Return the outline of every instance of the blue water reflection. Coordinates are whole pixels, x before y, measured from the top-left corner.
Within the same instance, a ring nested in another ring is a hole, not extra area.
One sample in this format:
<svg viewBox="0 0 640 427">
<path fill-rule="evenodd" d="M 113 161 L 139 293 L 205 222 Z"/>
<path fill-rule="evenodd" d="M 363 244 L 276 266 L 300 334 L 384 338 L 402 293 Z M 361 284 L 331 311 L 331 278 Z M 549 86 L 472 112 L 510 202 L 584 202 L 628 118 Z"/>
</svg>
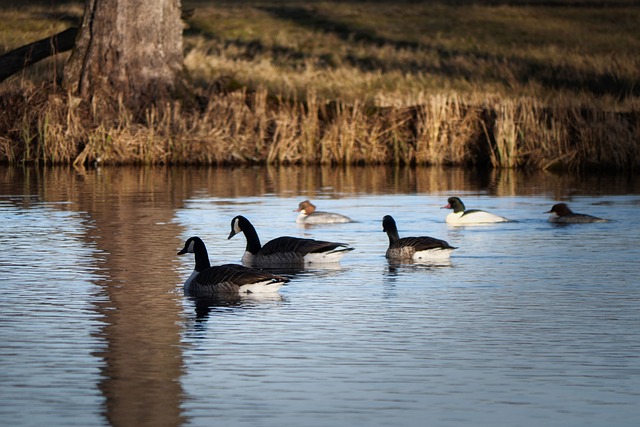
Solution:
<svg viewBox="0 0 640 427">
<path fill-rule="evenodd" d="M 102 325 L 101 317 L 96 314 L 94 304 L 104 299 L 94 282 L 98 278 L 96 263 L 96 247 L 84 239 L 90 221 L 85 214 L 64 209 L 59 205 L 38 202 L 37 198 L 0 199 L 0 275 L 2 279 L 0 303 L 0 388 L 1 392 L 0 424 L 17 426 L 45 424 L 52 425 L 99 425 L 103 423 L 101 406 L 104 399 L 97 387 L 102 361 L 97 354 L 105 348 L 99 335 Z"/>
<path fill-rule="evenodd" d="M 511 173 L 478 179 L 466 171 L 402 170 L 379 168 L 328 169 L 110 168 L 79 172 L 54 169 L 0 172 L 0 425 L 275 426 L 445 426 L 474 425 L 628 426 L 640 423 L 640 271 L 637 266 L 640 255 L 640 184 L 628 177 L 538 176 Z M 338 266 L 321 266 L 286 272 L 292 279 L 277 296 L 195 299 L 183 295 L 181 284 L 193 270 L 193 258 L 175 256 L 187 237 L 198 234 L 205 241 L 213 264 L 241 261 L 245 239 L 228 239 L 231 218 L 240 213 L 251 219 L 263 241 L 284 235 L 342 241 L 355 247 Z M 387 213 L 397 219 L 401 236 L 431 235 L 459 247 L 446 264 L 391 264 L 384 256 L 388 241 L 380 222 Z M 443 222 L 448 211 L 440 209 L 452 193 L 461 197 L 469 207 L 486 209 L 516 221 L 488 226 L 451 227 Z M 308 198 L 324 210 L 347 214 L 355 223 L 305 227 L 295 223 L 295 207 Z M 613 222 L 559 227 L 547 222 L 546 212 L 556 201 L 565 201 L 577 211 L 608 218 Z"/>
</svg>

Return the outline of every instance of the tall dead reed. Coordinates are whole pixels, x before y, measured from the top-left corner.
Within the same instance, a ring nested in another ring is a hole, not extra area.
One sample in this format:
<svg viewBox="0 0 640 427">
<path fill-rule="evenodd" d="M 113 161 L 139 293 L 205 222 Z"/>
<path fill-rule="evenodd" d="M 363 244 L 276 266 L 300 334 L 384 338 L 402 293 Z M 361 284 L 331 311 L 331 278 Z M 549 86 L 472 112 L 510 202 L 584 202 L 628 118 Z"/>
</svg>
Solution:
<svg viewBox="0 0 640 427">
<path fill-rule="evenodd" d="M 491 166 L 498 168 L 569 169 L 597 168 L 615 170 L 632 170 L 640 166 L 640 112 L 636 111 L 624 113 L 603 110 L 597 107 L 575 104 L 568 100 L 561 99 L 544 106 L 540 101 L 527 98 L 514 100 L 502 100 L 495 106 L 487 107 L 495 118 L 488 135 Z M 487 132 L 487 122 L 482 122 L 483 126 Z"/>
<path fill-rule="evenodd" d="M 415 162 L 419 164 L 442 165 L 464 164 L 471 161 L 471 151 L 469 145 L 474 143 L 477 139 L 479 124 L 478 109 L 473 107 L 465 107 L 458 96 L 452 95 L 436 95 L 426 99 L 423 104 L 417 106 L 415 145 Z"/>
<path fill-rule="evenodd" d="M 62 93 L 28 93 L 0 97 L 0 101 L 8 112 L 0 120 L 0 161 L 15 163 L 22 162 L 93 164 L 98 163 L 129 164 L 360 164 L 487 165 L 497 168 L 520 168 L 539 169 L 562 168 L 576 169 L 594 167 L 613 169 L 636 169 L 640 164 L 640 112 L 617 113 L 564 101 L 547 105 L 532 99 L 495 99 L 480 105 L 469 105 L 458 95 L 437 95 L 426 97 L 420 106 L 378 107 L 358 102 L 324 101 L 311 91 L 302 99 L 271 98 L 266 90 L 244 90 L 212 95 L 202 110 L 184 107 L 180 102 L 168 102 L 149 109 L 142 117 L 136 116 L 121 103 L 113 109 L 114 117 L 103 117 L 99 104 L 84 105 L 74 98 Z"/>
</svg>

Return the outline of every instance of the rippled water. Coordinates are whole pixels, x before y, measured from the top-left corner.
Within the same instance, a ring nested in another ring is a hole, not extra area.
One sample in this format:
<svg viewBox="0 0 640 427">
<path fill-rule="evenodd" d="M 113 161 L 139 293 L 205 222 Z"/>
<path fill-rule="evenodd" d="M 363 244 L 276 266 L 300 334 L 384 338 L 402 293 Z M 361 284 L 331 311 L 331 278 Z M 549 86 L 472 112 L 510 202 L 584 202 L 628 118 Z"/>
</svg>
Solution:
<svg viewBox="0 0 640 427">
<path fill-rule="evenodd" d="M 458 171 L 363 169 L 340 170 L 184 170 L 12 171 L 0 176 L 0 280 L 0 425 L 43 425 L 294 426 L 495 425 L 630 426 L 640 421 L 640 268 L 639 182 L 628 178 L 505 175 L 485 177 Z M 198 234 L 207 244 L 212 263 L 238 262 L 246 244 L 241 234 L 227 241 L 232 216 L 243 214 L 253 222 L 263 242 L 282 234 L 348 242 L 357 249 L 344 257 L 340 266 L 289 272 L 293 280 L 275 298 L 197 301 L 182 295 L 181 284 L 193 269 L 193 258 L 175 256 L 186 238 Z M 458 247 L 448 265 L 390 265 L 384 257 L 387 240 L 380 223 L 384 214 L 394 215 L 401 236 L 428 235 L 441 238 Z M 485 226 L 451 227 L 443 222 L 448 211 L 439 209 L 451 193 L 461 196 L 468 207 L 488 209 L 515 222 Z M 319 209 L 347 214 L 358 222 L 305 228 L 294 223 L 297 203 L 307 197 L 315 201 Z M 578 211 L 612 219 L 611 223 L 554 226 L 542 212 L 561 199 Z"/>
<path fill-rule="evenodd" d="M 43 203 L 28 195 L 23 198 L 0 198 L 0 275 L 2 282 L 0 301 L 0 370 L 2 376 L 0 382 L 0 419 L 3 425 L 36 425 L 51 417 L 67 425 L 87 425 L 100 423 L 99 411 L 103 400 L 95 386 L 100 377 L 101 360 L 94 355 L 105 346 L 95 334 L 101 329 L 101 320 L 93 305 L 100 300 L 100 289 L 93 283 L 96 279 L 94 257 L 99 255 L 95 245 L 84 241 L 83 231 L 88 221 L 86 214 L 66 211 L 64 205 Z"/>
</svg>

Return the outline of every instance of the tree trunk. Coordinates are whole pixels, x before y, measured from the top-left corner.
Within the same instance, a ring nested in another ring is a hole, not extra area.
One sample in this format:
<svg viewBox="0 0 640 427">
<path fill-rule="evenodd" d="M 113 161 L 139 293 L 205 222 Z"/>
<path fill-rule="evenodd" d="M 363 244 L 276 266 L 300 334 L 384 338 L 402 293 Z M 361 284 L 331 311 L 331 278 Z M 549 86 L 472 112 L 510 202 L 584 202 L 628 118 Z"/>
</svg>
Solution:
<svg viewBox="0 0 640 427">
<path fill-rule="evenodd" d="M 180 0 L 86 0 L 84 15 L 76 45 L 65 68 L 64 84 L 66 88 L 84 100 L 98 99 L 106 101 L 122 98 L 130 107 L 142 107 L 171 93 L 177 86 L 183 66 L 181 7 Z"/>
</svg>

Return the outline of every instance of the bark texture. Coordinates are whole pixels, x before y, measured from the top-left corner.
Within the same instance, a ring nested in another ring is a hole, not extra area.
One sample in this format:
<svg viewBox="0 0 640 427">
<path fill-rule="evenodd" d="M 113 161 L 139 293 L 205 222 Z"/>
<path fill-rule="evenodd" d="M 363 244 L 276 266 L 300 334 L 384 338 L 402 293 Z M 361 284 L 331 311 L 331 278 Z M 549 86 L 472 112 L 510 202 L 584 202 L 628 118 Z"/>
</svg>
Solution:
<svg viewBox="0 0 640 427">
<path fill-rule="evenodd" d="M 130 106 L 140 106 L 166 95 L 174 90 L 180 76 L 183 64 L 181 7 L 180 0 L 86 0 L 83 20 L 74 50 L 66 66 L 64 82 L 66 88 L 87 101 L 95 97 L 114 99 L 120 97 Z"/>
</svg>

